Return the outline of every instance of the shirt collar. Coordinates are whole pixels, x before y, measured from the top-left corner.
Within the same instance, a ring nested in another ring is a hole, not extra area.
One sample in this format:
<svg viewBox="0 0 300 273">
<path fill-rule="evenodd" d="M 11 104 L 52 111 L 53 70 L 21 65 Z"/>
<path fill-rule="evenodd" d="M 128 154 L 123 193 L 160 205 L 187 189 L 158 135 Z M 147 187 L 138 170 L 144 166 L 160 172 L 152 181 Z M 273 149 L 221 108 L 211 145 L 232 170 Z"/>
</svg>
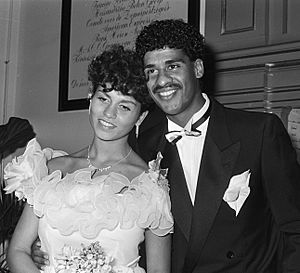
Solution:
<svg viewBox="0 0 300 273">
<path fill-rule="evenodd" d="M 205 102 L 201 109 L 195 113 L 194 114 L 184 127 L 182 127 L 172 121 L 168 118 L 167 117 L 168 123 L 168 130 L 170 131 L 174 131 L 178 130 L 179 131 L 184 128 L 185 129 L 189 131 L 191 130 L 191 127 L 193 123 L 201 118 L 207 110 L 209 106 L 210 102 L 209 98 L 208 97 L 205 93 L 202 93 L 203 98 L 204 96 Z"/>
</svg>

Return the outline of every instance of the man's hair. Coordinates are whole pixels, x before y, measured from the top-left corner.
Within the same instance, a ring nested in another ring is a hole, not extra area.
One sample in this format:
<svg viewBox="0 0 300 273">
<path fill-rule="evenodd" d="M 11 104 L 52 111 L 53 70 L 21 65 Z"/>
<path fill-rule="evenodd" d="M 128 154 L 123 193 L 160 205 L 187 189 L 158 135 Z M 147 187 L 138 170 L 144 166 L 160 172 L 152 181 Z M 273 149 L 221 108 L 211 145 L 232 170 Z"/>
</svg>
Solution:
<svg viewBox="0 0 300 273">
<path fill-rule="evenodd" d="M 109 92 L 113 90 L 119 91 L 124 95 L 131 96 L 141 103 L 143 111 L 147 110 L 153 103 L 151 98 L 147 89 L 145 76 L 144 74 L 142 61 L 134 51 L 124 49 L 123 46 L 117 45 L 113 45 L 111 48 L 105 51 L 100 55 L 95 57 L 88 66 L 88 79 L 92 84 L 90 90 L 92 97 L 101 85 L 104 92 Z M 107 89 L 107 83 L 111 83 L 111 88 Z"/>
<path fill-rule="evenodd" d="M 194 26 L 190 24 L 186 23 L 182 20 L 178 19 L 168 19 L 166 20 L 160 20 L 154 21 L 147 26 L 144 27 L 138 36 L 136 40 L 136 50 L 139 56 L 143 59 L 145 54 L 150 51 L 161 49 L 167 47 L 175 49 L 182 49 L 192 62 L 198 59 L 204 59 L 204 38 Z"/>
</svg>

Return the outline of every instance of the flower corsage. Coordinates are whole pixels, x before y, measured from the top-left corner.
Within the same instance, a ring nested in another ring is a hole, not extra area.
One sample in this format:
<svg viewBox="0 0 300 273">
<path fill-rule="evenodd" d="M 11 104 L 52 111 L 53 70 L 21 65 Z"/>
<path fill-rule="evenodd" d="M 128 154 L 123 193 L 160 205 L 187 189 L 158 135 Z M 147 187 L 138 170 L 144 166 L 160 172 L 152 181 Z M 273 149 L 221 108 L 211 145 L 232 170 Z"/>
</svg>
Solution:
<svg viewBox="0 0 300 273">
<path fill-rule="evenodd" d="M 149 167 L 149 172 L 151 179 L 154 183 L 156 183 L 161 187 L 168 192 L 169 190 L 169 186 L 167 178 L 168 169 L 161 169 L 160 166 L 161 161 L 163 157 L 160 151 L 159 153 L 158 151 L 157 158 L 148 163 Z"/>
<path fill-rule="evenodd" d="M 62 252 L 59 257 L 56 258 L 58 265 L 56 269 L 56 273 L 115 273 L 112 266 L 113 257 L 106 254 L 98 241 L 97 241 L 87 246 L 82 245 L 82 249 L 77 249 L 70 246 L 65 245 L 62 250 Z"/>
</svg>

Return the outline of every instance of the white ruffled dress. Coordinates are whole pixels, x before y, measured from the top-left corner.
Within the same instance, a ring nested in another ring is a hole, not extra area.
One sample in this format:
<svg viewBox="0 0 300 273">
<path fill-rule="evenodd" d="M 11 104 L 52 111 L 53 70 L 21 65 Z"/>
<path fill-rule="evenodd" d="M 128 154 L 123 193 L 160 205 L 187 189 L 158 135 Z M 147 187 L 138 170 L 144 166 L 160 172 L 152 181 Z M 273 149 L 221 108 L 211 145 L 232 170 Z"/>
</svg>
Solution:
<svg viewBox="0 0 300 273">
<path fill-rule="evenodd" d="M 49 254 L 50 264 L 43 272 L 52 273 L 75 273 L 79 272 L 108 273 L 141 273 L 146 272 L 138 265 L 139 255 L 138 246 L 144 239 L 144 229 L 149 229 L 158 236 L 163 236 L 173 231 L 173 219 L 170 211 L 171 207 L 169 195 L 169 190 L 165 174 L 159 168 L 160 158 L 149 163 L 149 169 L 130 181 L 124 176 L 115 172 L 91 178 L 92 169 L 88 168 L 81 169 L 69 174 L 62 178 L 62 173 L 58 170 L 49 175 L 46 163 L 49 159 L 66 154 L 65 152 L 57 151 L 47 148 L 42 150 L 36 139 L 32 139 L 28 144 L 24 154 L 16 158 L 5 167 L 5 178 L 7 185 L 5 189 L 8 193 L 14 192 L 19 199 L 25 198 L 39 218 L 38 234 L 40 238 L 43 250 Z"/>
</svg>

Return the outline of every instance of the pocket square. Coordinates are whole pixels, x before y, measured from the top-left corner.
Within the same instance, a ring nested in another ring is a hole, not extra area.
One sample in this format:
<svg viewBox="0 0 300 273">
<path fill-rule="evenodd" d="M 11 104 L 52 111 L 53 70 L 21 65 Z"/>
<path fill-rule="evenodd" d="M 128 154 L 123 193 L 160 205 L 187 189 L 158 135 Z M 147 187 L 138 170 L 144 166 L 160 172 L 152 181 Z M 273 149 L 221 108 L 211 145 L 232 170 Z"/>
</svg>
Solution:
<svg viewBox="0 0 300 273">
<path fill-rule="evenodd" d="M 237 216 L 242 206 L 250 193 L 250 189 L 249 185 L 250 175 L 251 175 L 250 170 L 248 170 L 238 175 L 233 176 L 230 180 L 229 185 L 224 194 L 223 199 L 231 208 L 235 210 Z"/>
</svg>

